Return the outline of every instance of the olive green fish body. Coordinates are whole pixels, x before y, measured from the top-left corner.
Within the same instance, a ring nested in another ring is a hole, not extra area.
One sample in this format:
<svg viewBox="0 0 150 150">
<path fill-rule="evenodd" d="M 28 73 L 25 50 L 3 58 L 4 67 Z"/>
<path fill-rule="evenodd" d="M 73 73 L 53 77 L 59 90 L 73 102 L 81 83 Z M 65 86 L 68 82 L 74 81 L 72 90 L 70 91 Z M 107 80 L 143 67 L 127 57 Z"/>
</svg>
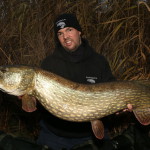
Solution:
<svg viewBox="0 0 150 150">
<path fill-rule="evenodd" d="M 37 68 L 22 66 L 17 66 L 5 67 L 1 66 L 0 69 L 0 89 L 10 94 L 18 96 L 23 95 L 27 95 L 32 96 L 37 98 L 38 100 L 49 112 L 58 117 L 70 121 L 74 121 L 79 122 L 95 120 L 109 115 L 126 108 L 128 104 L 132 104 L 135 115 L 140 122 L 145 125 L 150 124 L 150 82 L 148 79 L 146 82 L 138 81 L 119 81 L 89 85 L 80 84 L 72 82 L 52 73 L 44 71 L 44 70 Z"/>
</svg>

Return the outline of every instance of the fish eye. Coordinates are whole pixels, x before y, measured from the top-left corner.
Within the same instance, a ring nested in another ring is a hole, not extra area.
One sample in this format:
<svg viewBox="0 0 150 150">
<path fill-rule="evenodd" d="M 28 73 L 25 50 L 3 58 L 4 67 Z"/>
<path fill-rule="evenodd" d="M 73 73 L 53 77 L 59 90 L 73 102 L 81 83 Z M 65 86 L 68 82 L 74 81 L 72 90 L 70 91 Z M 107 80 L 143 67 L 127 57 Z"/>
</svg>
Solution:
<svg viewBox="0 0 150 150">
<path fill-rule="evenodd" d="M 6 73 L 7 72 L 7 68 L 1 68 L 0 70 L 2 73 Z"/>
</svg>

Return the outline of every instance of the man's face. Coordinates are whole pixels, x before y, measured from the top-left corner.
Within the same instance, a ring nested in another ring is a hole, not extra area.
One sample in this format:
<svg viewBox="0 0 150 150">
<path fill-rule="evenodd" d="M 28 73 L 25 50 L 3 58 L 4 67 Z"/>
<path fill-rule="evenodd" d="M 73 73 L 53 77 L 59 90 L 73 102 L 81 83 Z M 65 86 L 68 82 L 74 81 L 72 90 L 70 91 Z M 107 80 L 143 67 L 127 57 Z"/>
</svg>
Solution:
<svg viewBox="0 0 150 150">
<path fill-rule="evenodd" d="M 76 28 L 69 27 L 65 27 L 67 28 L 60 29 L 57 34 L 59 40 L 61 45 L 68 51 L 72 52 L 73 51 L 74 51 L 80 46 L 81 42 L 81 32 L 75 29 Z"/>
</svg>

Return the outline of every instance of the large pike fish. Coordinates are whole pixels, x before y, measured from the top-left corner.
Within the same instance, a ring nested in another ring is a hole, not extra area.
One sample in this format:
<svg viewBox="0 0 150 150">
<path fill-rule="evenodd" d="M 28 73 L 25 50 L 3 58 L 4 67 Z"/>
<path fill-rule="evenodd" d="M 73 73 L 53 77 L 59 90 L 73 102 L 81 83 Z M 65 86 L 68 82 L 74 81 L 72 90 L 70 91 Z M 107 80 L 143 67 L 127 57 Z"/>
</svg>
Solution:
<svg viewBox="0 0 150 150">
<path fill-rule="evenodd" d="M 103 130 L 103 123 L 98 119 L 109 115 L 127 108 L 127 104 L 132 104 L 134 114 L 141 124 L 146 125 L 150 125 L 150 80 L 144 81 L 119 81 L 89 85 L 80 84 L 72 82 L 52 73 L 43 70 L 38 68 L 19 65 L 17 66 L 14 65 L 10 66 L 0 66 L 0 88 L 2 91 L 12 95 L 18 96 L 22 96 L 23 109 L 27 111 L 35 111 L 35 98 L 51 113 L 56 116 L 62 119 L 70 121 L 80 122 L 91 121 L 93 131 L 97 138 L 101 139 L 104 135 Z"/>
</svg>

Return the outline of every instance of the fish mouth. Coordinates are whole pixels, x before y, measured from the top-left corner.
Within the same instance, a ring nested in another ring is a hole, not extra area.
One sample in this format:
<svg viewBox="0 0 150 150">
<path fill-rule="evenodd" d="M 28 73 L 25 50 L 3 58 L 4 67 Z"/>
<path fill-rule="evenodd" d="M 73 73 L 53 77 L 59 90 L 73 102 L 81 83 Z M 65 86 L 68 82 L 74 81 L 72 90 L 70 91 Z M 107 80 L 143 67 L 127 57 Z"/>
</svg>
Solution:
<svg viewBox="0 0 150 150">
<path fill-rule="evenodd" d="M 0 91 L 4 92 L 6 91 L 1 88 L 0 89 L 0 90 Z"/>
<path fill-rule="evenodd" d="M 8 68 L 4 67 L 6 66 L 1 66 L 0 69 L 0 73 L 4 73 L 8 71 Z"/>
<path fill-rule="evenodd" d="M 2 88 L 0 88 L 0 92 L 1 91 L 5 93 L 11 94 L 12 93 L 5 90 Z"/>
<path fill-rule="evenodd" d="M 12 92 L 13 91 L 8 91 L 1 88 L 0 87 L 0 91 L 1 91 L 8 94 L 13 95 Z"/>
<path fill-rule="evenodd" d="M 17 90 L 18 89 L 11 90 L 13 91 L 5 90 L 2 88 L 0 88 L 0 92 L 1 91 L 8 94 L 12 95 L 16 95 L 15 94 Z"/>
</svg>

